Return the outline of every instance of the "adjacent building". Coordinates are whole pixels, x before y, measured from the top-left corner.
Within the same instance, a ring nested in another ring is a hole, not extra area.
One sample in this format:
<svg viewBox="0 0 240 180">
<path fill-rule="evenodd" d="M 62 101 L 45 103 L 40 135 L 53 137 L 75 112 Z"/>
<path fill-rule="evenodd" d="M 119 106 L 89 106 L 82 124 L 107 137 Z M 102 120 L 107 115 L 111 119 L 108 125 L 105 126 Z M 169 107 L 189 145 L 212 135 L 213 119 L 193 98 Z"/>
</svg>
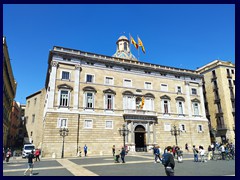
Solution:
<svg viewBox="0 0 240 180">
<path fill-rule="evenodd" d="M 20 103 L 19 103 L 15 101 L 13 101 L 12 108 L 10 116 L 10 124 L 9 137 L 8 141 L 9 139 L 9 147 L 14 148 L 16 148 L 18 146 L 17 141 L 18 143 L 18 139 L 19 127 L 21 119 L 21 114 Z"/>
<path fill-rule="evenodd" d="M 41 148 L 42 143 L 43 129 L 43 113 L 45 96 L 46 92 L 44 87 L 43 89 L 42 89 L 27 97 L 26 98 L 25 118 L 25 124 L 27 132 L 25 134 L 24 139 L 24 143 L 33 143 L 37 148 Z"/>
<path fill-rule="evenodd" d="M 17 84 L 14 78 L 14 77 L 11 65 L 9 53 L 7 44 L 6 39 L 6 37 L 3 37 L 3 145 L 5 148 L 11 144 L 9 144 L 10 136 L 10 127 L 11 125 L 10 120 L 10 116 L 12 108 L 13 101 L 15 97 Z"/>
<path fill-rule="evenodd" d="M 216 141 L 225 143 L 228 142 L 235 142 L 235 65 L 232 63 L 219 60 L 212 61 L 214 62 L 209 63 L 204 66 L 195 70 L 204 76 L 203 86 L 204 92 L 203 90 L 204 95 L 206 112 L 208 118 L 210 122 L 210 126 L 212 141 Z"/>
<path fill-rule="evenodd" d="M 68 136 L 64 138 L 65 146 L 64 152 L 66 156 L 76 156 L 79 145 L 81 148 L 86 144 L 89 149 L 88 154 L 111 154 L 111 147 L 114 145 L 119 148 L 123 146 L 123 137 L 128 149 L 133 152 L 138 151 L 147 151 L 154 145 L 159 145 L 162 147 L 169 145 L 178 145 L 183 148 L 186 142 L 190 145 L 202 145 L 206 148 L 210 143 L 210 139 L 208 121 L 206 117 L 203 90 L 203 76 L 196 71 L 165 66 L 138 61 L 131 52 L 128 38 L 122 35 L 117 41 L 117 48 L 116 52 L 113 56 L 109 56 L 92 53 L 56 46 L 50 51 L 49 55 L 45 86 L 46 93 L 43 114 L 43 129 L 42 150 L 44 156 L 48 156 L 61 157 L 63 141 L 63 139 L 58 130 L 65 128 L 69 129 Z M 34 125 L 36 129 L 41 129 L 41 124 L 35 125 L 37 115 L 32 113 L 36 110 L 31 110 L 29 115 L 27 109 L 34 105 L 35 98 L 43 94 L 39 92 L 28 97 L 26 106 L 27 126 Z M 125 137 L 120 136 L 119 130 L 124 124 L 129 131 Z M 181 133 L 175 138 L 171 133 L 174 124 Z M 28 130 L 29 137 L 34 137 L 36 130 Z M 40 110 L 43 106 L 37 106 L 39 114 Z M 33 139 L 33 143 L 37 141 Z"/>
</svg>

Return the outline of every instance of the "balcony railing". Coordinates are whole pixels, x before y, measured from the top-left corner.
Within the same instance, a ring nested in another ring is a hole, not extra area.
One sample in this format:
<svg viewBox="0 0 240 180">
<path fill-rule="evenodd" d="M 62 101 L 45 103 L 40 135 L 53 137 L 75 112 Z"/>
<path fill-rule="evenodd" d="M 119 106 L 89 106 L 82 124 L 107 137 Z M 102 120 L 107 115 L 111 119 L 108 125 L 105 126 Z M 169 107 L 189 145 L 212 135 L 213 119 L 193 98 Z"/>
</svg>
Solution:
<svg viewBox="0 0 240 180">
<path fill-rule="evenodd" d="M 126 109 L 125 111 L 124 109 L 124 114 L 130 114 L 145 115 L 155 115 L 156 117 L 157 113 L 155 111 L 141 110 L 130 109 Z"/>
<path fill-rule="evenodd" d="M 220 130 L 226 130 L 227 129 L 226 125 L 217 125 L 217 129 Z"/>
</svg>

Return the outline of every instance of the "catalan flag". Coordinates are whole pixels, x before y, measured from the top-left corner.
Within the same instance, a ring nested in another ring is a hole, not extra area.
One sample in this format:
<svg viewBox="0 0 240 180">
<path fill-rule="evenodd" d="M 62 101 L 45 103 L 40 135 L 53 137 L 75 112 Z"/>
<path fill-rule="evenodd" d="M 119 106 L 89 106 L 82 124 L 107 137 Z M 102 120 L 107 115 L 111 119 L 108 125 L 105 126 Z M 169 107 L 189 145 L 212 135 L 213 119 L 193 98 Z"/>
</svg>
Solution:
<svg viewBox="0 0 240 180">
<path fill-rule="evenodd" d="M 142 97 L 141 108 L 142 109 L 145 103 L 144 97 Z"/>
<path fill-rule="evenodd" d="M 140 38 L 138 36 L 138 46 L 142 47 L 143 54 L 144 52 L 145 54 L 145 49 L 143 44 Z"/>
<path fill-rule="evenodd" d="M 138 49 L 138 45 L 135 40 L 134 40 L 132 36 L 130 36 L 131 42 L 135 47 L 137 49 Z"/>
</svg>

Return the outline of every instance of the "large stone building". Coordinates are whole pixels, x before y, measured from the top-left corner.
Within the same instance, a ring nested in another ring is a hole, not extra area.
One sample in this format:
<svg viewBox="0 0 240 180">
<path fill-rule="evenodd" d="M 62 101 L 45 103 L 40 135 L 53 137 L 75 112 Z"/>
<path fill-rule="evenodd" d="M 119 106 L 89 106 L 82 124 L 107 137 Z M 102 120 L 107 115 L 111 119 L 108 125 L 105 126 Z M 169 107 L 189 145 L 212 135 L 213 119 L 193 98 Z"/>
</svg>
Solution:
<svg viewBox="0 0 240 180">
<path fill-rule="evenodd" d="M 25 118 L 25 124 L 27 131 L 24 138 L 24 143 L 34 143 L 37 148 L 41 148 L 42 143 L 43 129 L 43 115 L 44 103 L 46 92 L 45 88 L 42 89 L 27 97 L 26 98 Z"/>
<path fill-rule="evenodd" d="M 17 84 L 14 78 L 14 77 L 11 65 L 9 53 L 7 44 L 6 39 L 6 37 L 3 37 L 3 145 L 6 149 L 7 146 L 9 146 L 10 141 L 10 116 L 12 108 L 13 101 L 15 97 Z"/>
<path fill-rule="evenodd" d="M 204 76 L 204 81 L 203 85 L 206 110 L 207 117 L 210 121 L 210 130 L 212 137 L 212 141 L 216 141 L 224 143 L 228 141 L 231 142 L 235 142 L 235 67 L 234 63 L 216 60 L 203 66 L 195 70 Z"/>
<path fill-rule="evenodd" d="M 202 145 L 206 148 L 210 143 L 210 139 L 208 123 L 205 112 L 202 84 L 202 76 L 195 71 L 165 66 L 138 61 L 130 51 L 129 45 L 129 41 L 125 36 L 121 36 L 117 42 L 117 52 L 112 56 L 108 56 L 85 52 L 78 50 L 55 46 L 49 53 L 48 66 L 45 85 L 46 87 L 46 96 L 43 117 L 43 142 L 42 147 L 43 155 L 61 157 L 63 139 L 59 133 L 60 128 L 66 127 L 69 131 L 68 136 L 65 137 L 65 156 L 75 156 L 79 146 L 83 147 L 86 143 L 89 149 L 89 154 L 111 154 L 111 146 L 115 145 L 119 148 L 123 146 L 123 137 L 119 135 L 119 130 L 124 123 L 130 132 L 125 138 L 126 145 L 130 151 L 136 151 L 149 150 L 150 147 L 157 144 L 163 147 L 176 144 L 175 137 L 170 133 L 174 125 L 182 131 L 177 138 L 178 145 L 183 148 L 185 143 L 191 145 Z"/>
<path fill-rule="evenodd" d="M 10 121 L 9 139 L 9 147 L 14 148 L 16 148 L 19 144 L 17 143 L 18 141 L 19 127 L 21 119 L 21 114 L 20 103 L 15 101 L 13 101 L 11 110 Z"/>
</svg>

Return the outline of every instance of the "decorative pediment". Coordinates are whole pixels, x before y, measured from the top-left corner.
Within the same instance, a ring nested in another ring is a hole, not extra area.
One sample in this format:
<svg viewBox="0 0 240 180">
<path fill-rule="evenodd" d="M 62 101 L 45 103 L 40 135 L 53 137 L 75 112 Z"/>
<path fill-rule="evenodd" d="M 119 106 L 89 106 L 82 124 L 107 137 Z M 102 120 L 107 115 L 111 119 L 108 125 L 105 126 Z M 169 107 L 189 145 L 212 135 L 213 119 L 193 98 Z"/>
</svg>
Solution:
<svg viewBox="0 0 240 180">
<path fill-rule="evenodd" d="M 146 93 L 144 96 L 144 97 L 155 98 L 155 96 L 151 93 Z"/>
<path fill-rule="evenodd" d="M 110 89 L 110 88 L 105 90 L 104 89 L 103 93 L 113 94 L 116 95 L 116 92 Z"/>
<path fill-rule="evenodd" d="M 183 97 L 179 96 L 174 99 L 177 101 L 185 101 L 185 99 Z"/>
<path fill-rule="evenodd" d="M 165 95 L 164 95 L 159 98 L 164 99 L 172 100 L 171 99 L 169 96 Z"/>
<path fill-rule="evenodd" d="M 83 91 L 91 91 L 96 93 L 97 92 L 95 88 L 90 86 L 87 86 L 83 88 Z"/>
<path fill-rule="evenodd" d="M 196 98 L 195 98 L 190 101 L 195 102 L 201 103 L 199 102 L 201 101 Z"/>
<path fill-rule="evenodd" d="M 59 89 L 70 89 L 72 92 L 73 88 L 69 85 L 65 84 L 61 84 L 56 87 Z"/>
<path fill-rule="evenodd" d="M 130 91 L 125 91 L 121 94 L 126 95 L 135 95 Z"/>
</svg>

